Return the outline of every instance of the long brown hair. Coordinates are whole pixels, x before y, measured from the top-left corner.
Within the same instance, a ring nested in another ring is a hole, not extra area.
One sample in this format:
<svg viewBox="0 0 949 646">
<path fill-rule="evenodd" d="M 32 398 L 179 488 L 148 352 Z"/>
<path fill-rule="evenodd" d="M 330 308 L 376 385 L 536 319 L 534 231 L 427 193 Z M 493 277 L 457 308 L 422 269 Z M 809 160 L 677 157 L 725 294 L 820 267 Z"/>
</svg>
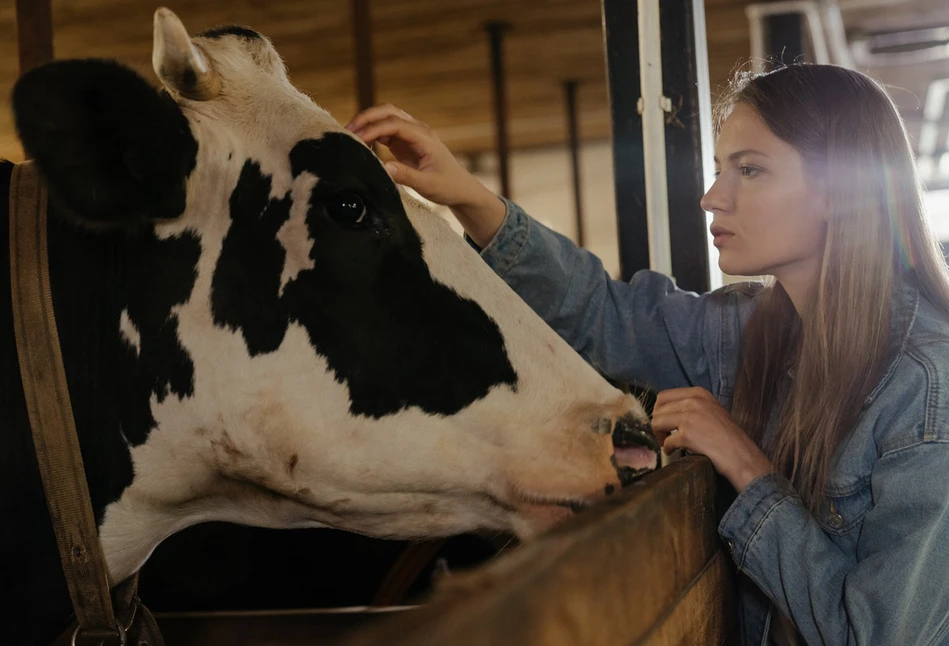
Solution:
<svg viewBox="0 0 949 646">
<path fill-rule="evenodd" d="M 753 107 L 776 136 L 797 148 L 810 174 L 826 191 L 830 210 L 820 275 L 802 319 L 779 282 L 767 287 L 746 328 L 731 412 L 738 423 L 760 444 L 771 416 L 776 416 L 778 429 L 764 449 L 775 465 L 791 479 L 813 512 L 820 508 L 835 451 L 853 428 L 863 403 L 885 370 L 890 346 L 891 309 L 899 284 L 907 274 L 914 276 L 924 296 L 949 316 L 949 281 L 946 264 L 926 217 L 921 185 L 904 125 L 891 99 L 878 83 L 858 72 L 830 65 L 795 64 L 765 73 L 739 72 L 717 108 L 717 130 L 737 102 Z"/>
</svg>

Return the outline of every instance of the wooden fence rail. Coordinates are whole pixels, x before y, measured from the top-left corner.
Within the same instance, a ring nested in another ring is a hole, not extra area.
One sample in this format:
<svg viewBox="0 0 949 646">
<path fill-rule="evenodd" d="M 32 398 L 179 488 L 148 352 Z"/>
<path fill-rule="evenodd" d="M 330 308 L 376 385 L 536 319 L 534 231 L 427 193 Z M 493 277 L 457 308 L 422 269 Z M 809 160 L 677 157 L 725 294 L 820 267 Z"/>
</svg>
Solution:
<svg viewBox="0 0 949 646">
<path fill-rule="evenodd" d="M 715 476 L 708 459 L 694 456 L 683 458 L 639 481 L 615 500 L 584 513 L 547 534 L 502 555 L 479 569 L 449 576 L 424 605 L 414 609 L 382 615 L 376 613 L 333 617 L 324 613 L 283 613 L 261 616 L 169 617 L 159 620 L 170 645 L 251 644 L 258 646 L 335 644 L 345 646 L 621 646 L 725 645 L 738 642 L 731 564 L 716 533 Z"/>
</svg>

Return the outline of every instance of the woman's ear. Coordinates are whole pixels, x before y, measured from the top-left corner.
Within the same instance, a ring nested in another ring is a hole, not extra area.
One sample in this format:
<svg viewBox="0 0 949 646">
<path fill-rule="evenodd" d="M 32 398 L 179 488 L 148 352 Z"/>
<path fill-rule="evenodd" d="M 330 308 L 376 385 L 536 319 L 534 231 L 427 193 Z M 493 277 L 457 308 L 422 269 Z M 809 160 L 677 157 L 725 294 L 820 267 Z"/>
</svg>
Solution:
<svg viewBox="0 0 949 646">
<path fill-rule="evenodd" d="M 196 163 L 197 145 L 184 114 L 167 93 L 157 91 L 135 72 L 112 61 L 91 59 L 54 62 L 28 71 L 14 85 L 12 100 L 16 128 L 27 154 L 33 158 L 46 180 L 52 198 L 70 210 L 71 214 L 90 224 L 124 224 L 159 218 L 175 218 L 184 211 L 186 182 Z"/>
</svg>

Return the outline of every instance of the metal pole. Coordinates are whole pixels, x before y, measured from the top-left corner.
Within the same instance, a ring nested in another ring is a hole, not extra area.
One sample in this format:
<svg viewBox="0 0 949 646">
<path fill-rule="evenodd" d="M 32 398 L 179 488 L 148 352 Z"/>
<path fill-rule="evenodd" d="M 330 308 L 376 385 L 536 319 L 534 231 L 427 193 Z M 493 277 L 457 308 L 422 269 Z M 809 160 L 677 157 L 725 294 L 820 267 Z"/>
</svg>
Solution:
<svg viewBox="0 0 949 646">
<path fill-rule="evenodd" d="M 20 76 L 33 68 L 53 60 L 53 43 L 51 5 L 50 0 L 15 0 L 18 37 L 19 70 Z"/>
<path fill-rule="evenodd" d="M 354 47 L 355 78 L 357 93 L 358 110 L 363 110 L 375 104 L 374 79 L 372 53 L 372 38 L 369 0 L 351 0 L 351 19 Z"/>
<path fill-rule="evenodd" d="M 660 27 L 660 0 L 638 0 L 641 99 L 638 108 L 642 116 L 643 144 L 650 267 L 667 275 L 673 276 L 671 253 L 665 142 L 665 111 L 672 109 L 670 103 L 663 91 L 662 64 L 662 35 Z"/>
<path fill-rule="evenodd" d="M 485 26 L 490 41 L 490 60 L 493 85 L 494 111 L 499 175 L 501 187 L 501 196 L 511 198 L 509 163 L 508 116 L 505 86 L 503 51 L 503 32 L 508 28 L 506 24 L 498 22 L 488 22 Z"/>
<path fill-rule="evenodd" d="M 621 278 L 628 281 L 637 270 L 649 268 L 650 254 L 647 232 L 645 174 L 643 154 L 643 140 L 642 121 L 637 108 L 640 92 L 640 72 L 638 42 L 639 26 L 635 3 L 628 0 L 602 0 L 602 10 L 605 50 L 612 123 L 612 144 L 620 267 Z"/>
<path fill-rule="evenodd" d="M 706 216 L 699 203 L 711 177 L 711 110 L 703 0 L 639 0 L 602 0 L 612 121 L 615 186 L 622 278 L 627 281 L 639 269 L 652 268 L 672 276 L 681 288 L 702 292 L 710 288 L 709 245 Z"/>
<path fill-rule="evenodd" d="M 585 247 L 584 230 L 584 221 L 582 203 L 579 146 L 577 94 L 578 81 L 568 79 L 564 84 L 568 135 L 575 209 L 576 233 L 576 241 L 579 247 Z"/>
<path fill-rule="evenodd" d="M 783 63 L 789 63 L 796 62 L 805 55 L 802 19 L 802 15 L 798 13 L 787 13 L 771 15 L 767 17 L 768 46 L 766 56 Z"/>
<path fill-rule="evenodd" d="M 708 233 L 709 219 L 699 202 L 714 178 L 711 103 L 703 0 L 663 0 L 660 12 L 663 92 L 668 101 L 664 136 L 668 192 L 667 197 L 672 274 L 680 287 L 701 293 L 721 285 L 722 277 L 717 265 L 717 255 Z M 710 267 L 709 257 L 714 257 L 716 266 Z"/>
</svg>

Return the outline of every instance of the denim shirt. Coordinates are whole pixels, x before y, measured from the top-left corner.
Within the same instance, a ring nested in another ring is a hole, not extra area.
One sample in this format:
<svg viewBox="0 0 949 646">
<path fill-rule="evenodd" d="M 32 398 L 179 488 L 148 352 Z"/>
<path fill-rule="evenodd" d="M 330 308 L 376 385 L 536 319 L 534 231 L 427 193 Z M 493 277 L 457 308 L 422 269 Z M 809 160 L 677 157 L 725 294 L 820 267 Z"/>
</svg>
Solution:
<svg viewBox="0 0 949 646">
<path fill-rule="evenodd" d="M 741 643 L 746 646 L 766 645 L 774 608 L 792 620 L 808 644 L 866 644 L 892 646 L 949 644 L 949 322 L 908 280 L 893 303 L 880 303 L 893 309 L 892 357 L 885 374 L 866 400 L 856 426 L 835 454 L 824 506 L 816 518 L 806 509 L 791 483 L 778 472 L 757 477 L 738 495 L 721 520 L 718 530 L 739 569 Z M 510 201 L 502 228 L 481 254 L 484 260 L 588 362 L 608 377 L 657 389 L 703 386 L 728 409 L 733 391 L 743 330 L 762 287 L 751 284 L 730 285 L 701 296 L 678 289 L 668 277 L 649 271 L 638 272 L 629 283 L 611 280 L 596 257 L 531 218 Z"/>
</svg>

